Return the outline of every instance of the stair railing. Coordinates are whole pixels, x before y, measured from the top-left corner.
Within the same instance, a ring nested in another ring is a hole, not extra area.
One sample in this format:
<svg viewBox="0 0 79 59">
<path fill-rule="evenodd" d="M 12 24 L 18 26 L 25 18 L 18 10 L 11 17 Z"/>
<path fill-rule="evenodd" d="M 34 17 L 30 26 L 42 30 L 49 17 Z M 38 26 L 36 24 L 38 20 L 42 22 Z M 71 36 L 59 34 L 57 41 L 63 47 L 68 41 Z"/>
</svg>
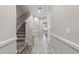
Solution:
<svg viewBox="0 0 79 59">
<path fill-rule="evenodd" d="M 34 46 L 34 35 L 33 35 L 33 32 L 32 29 L 29 27 L 29 25 L 28 25 L 31 19 L 31 16 L 28 17 L 25 22 L 25 25 L 26 27 L 25 28 L 26 28 L 26 36 L 25 36 L 26 37 L 25 40 L 26 42 L 28 42 L 28 45 L 31 45 L 33 47 Z M 31 32 L 29 33 L 29 31 Z M 31 30 L 31 31 L 30 30 Z"/>
</svg>

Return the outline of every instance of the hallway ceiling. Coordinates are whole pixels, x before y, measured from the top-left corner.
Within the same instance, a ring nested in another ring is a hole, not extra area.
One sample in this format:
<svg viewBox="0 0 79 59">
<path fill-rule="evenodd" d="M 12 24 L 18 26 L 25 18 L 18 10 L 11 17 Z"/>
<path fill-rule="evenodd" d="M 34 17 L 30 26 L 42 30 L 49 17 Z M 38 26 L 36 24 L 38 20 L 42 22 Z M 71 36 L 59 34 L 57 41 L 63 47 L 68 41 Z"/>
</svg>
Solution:
<svg viewBox="0 0 79 59">
<path fill-rule="evenodd" d="M 33 16 L 42 17 L 46 16 L 47 13 L 50 6 L 46 5 L 30 5 L 29 7 Z"/>
</svg>

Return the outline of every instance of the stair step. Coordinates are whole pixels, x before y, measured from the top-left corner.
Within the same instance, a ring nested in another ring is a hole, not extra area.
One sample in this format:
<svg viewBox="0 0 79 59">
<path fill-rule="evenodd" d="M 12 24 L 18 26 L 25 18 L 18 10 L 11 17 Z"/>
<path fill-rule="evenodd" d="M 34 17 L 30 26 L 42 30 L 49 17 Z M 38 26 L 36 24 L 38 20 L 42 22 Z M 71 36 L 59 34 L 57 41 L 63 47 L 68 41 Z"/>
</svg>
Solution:
<svg viewBox="0 0 79 59">
<path fill-rule="evenodd" d="M 24 43 L 26 44 L 17 44 L 17 53 L 19 54 L 23 53 L 22 52 L 25 48 L 26 47 L 28 46 L 28 43 Z"/>
<path fill-rule="evenodd" d="M 17 40 L 17 43 L 25 43 L 25 40 Z"/>
<path fill-rule="evenodd" d="M 24 31 L 18 30 L 17 32 L 26 32 Z"/>
<path fill-rule="evenodd" d="M 17 42 L 25 42 L 24 38 L 23 40 L 17 40 Z"/>
<path fill-rule="evenodd" d="M 17 38 L 25 38 L 25 36 L 17 36 Z"/>
<path fill-rule="evenodd" d="M 20 29 L 16 31 L 20 31 L 19 30 L 25 31 L 25 28 L 20 28 Z"/>
<path fill-rule="evenodd" d="M 22 53 L 23 54 L 30 54 L 32 50 L 32 46 L 30 45 L 29 45 L 26 47 L 25 48 Z"/>
<path fill-rule="evenodd" d="M 25 35 L 25 33 L 17 33 L 17 37 L 19 35 Z"/>
<path fill-rule="evenodd" d="M 24 34 L 20 34 L 16 36 L 19 38 L 22 38 L 20 37 L 24 38 L 26 36 Z"/>
<path fill-rule="evenodd" d="M 20 43 L 25 43 L 25 40 L 17 40 L 18 45 Z"/>
<path fill-rule="evenodd" d="M 17 33 L 25 33 L 25 31 L 17 31 Z"/>
<path fill-rule="evenodd" d="M 16 40 L 25 40 L 25 38 L 19 38 Z"/>
<path fill-rule="evenodd" d="M 25 43 L 25 39 L 17 39 L 17 43 Z"/>
<path fill-rule="evenodd" d="M 17 53 L 22 53 L 22 51 L 23 51 L 26 46 L 27 48 L 28 43 L 25 42 L 25 23 L 23 23 L 21 27 L 18 29 L 16 35 L 17 33 Z"/>
<path fill-rule="evenodd" d="M 17 30 L 25 30 L 25 28 L 20 28 Z"/>
<path fill-rule="evenodd" d="M 21 27 L 17 30 L 22 29 L 23 29 L 24 31 L 25 27 Z"/>
<path fill-rule="evenodd" d="M 19 34 L 16 36 L 25 36 L 25 34 Z"/>
<path fill-rule="evenodd" d="M 17 39 L 18 43 L 19 42 L 23 41 L 24 43 L 25 39 L 20 39 L 22 40 Z"/>
<path fill-rule="evenodd" d="M 18 43 L 17 48 L 17 53 L 20 54 L 24 46 L 24 45 L 21 44 L 20 46 Z"/>
<path fill-rule="evenodd" d="M 16 36 L 19 38 L 25 38 L 25 36 Z"/>
<path fill-rule="evenodd" d="M 17 32 L 25 32 L 25 30 L 17 30 Z"/>
</svg>

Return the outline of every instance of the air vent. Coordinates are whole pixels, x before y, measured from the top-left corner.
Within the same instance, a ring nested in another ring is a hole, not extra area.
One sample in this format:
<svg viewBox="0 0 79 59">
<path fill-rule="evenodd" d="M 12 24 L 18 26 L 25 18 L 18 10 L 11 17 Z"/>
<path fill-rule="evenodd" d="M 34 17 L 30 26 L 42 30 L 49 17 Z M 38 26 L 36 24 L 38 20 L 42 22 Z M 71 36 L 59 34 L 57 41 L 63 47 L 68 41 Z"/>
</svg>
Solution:
<svg viewBox="0 0 79 59">
<path fill-rule="evenodd" d="M 42 7 L 37 8 L 40 9 L 42 9 Z"/>
</svg>

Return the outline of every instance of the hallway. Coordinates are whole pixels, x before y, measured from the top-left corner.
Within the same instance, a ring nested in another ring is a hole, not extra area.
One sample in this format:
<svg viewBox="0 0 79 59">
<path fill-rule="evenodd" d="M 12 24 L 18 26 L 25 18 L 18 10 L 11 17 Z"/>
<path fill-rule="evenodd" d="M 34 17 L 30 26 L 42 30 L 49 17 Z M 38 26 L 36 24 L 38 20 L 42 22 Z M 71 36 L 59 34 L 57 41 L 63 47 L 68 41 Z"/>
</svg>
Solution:
<svg viewBox="0 0 79 59">
<path fill-rule="evenodd" d="M 48 52 L 48 46 L 47 39 L 44 35 L 42 36 L 41 34 L 37 33 L 35 33 L 34 44 L 34 45 L 33 49 L 31 53 L 34 54 L 47 54 Z"/>
<path fill-rule="evenodd" d="M 69 5 L 65 5 L 67 6 L 63 5 L 62 6 L 60 5 L 13 5 L 15 6 L 9 5 L 11 6 L 6 5 L 4 6 L 0 6 L 0 11 L 1 9 L 0 14 L 1 12 L 0 17 L 1 15 L 0 19 L 3 19 L 1 20 L 0 21 L 0 25 L 1 23 L 0 28 L 1 26 L 0 33 L 0 53 L 7 53 L 11 54 L 9 53 L 18 54 L 79 54 L 79 6 L 75 5 L 71 6 Z"/>
<path fill-rule="evenodd" d="M 23 1 L 17 0 L 12 0 L 8 1 L 6 0 L 2 0 L 0 3 L 1 3 L 0 8 L 0 55 L 1 53 L 0 59 L 79 59 L 79 27 L 79 0 L 78 1 L 76 0 L 65 0 L 67 1 L 61 0 L 62 1 L 58 0 L 40 0 L 22 0 Z"/>
<path fill-rule="evenodd" d="M 47 6 L 43 5 L 35 5 L 33 6 L 31 5 L 26 8 L 27 7 L 25 5 L 23 6 L 18 6 L 16 6 L 20 8 L 16 10 L 20 10 L 21 7 L 22 7 L 24 8 L 22 9 L 27 8 L 25 10 L 27 9 L 28 14 L 26 15 L 30 16 L 26 18 L 28 19 L 25 19 L 25 43 L 29 43 L 27 44 L 30 45 L 32 48 L 32 52 L 30 49 L 31 54 L 57 54 L 55 53 L 60 54 L 64 53 L 67 54 L 73 53 L 75 54 L 79 53 L 79 44 L 76 43 L 79 43 L 79 39 L 78 41 L 79 35 L 78 30 L 79 30 L 78 26 L 79 22 L 78 18 L 79 19 L 78 13 L 79 15 L 78 11 L 79 13 L 78 9 L 79 11 L 79 6 L 55 6 L 45 5 Z M 19 12 L 18 13 L 19 15 Z"/>
</svg>

